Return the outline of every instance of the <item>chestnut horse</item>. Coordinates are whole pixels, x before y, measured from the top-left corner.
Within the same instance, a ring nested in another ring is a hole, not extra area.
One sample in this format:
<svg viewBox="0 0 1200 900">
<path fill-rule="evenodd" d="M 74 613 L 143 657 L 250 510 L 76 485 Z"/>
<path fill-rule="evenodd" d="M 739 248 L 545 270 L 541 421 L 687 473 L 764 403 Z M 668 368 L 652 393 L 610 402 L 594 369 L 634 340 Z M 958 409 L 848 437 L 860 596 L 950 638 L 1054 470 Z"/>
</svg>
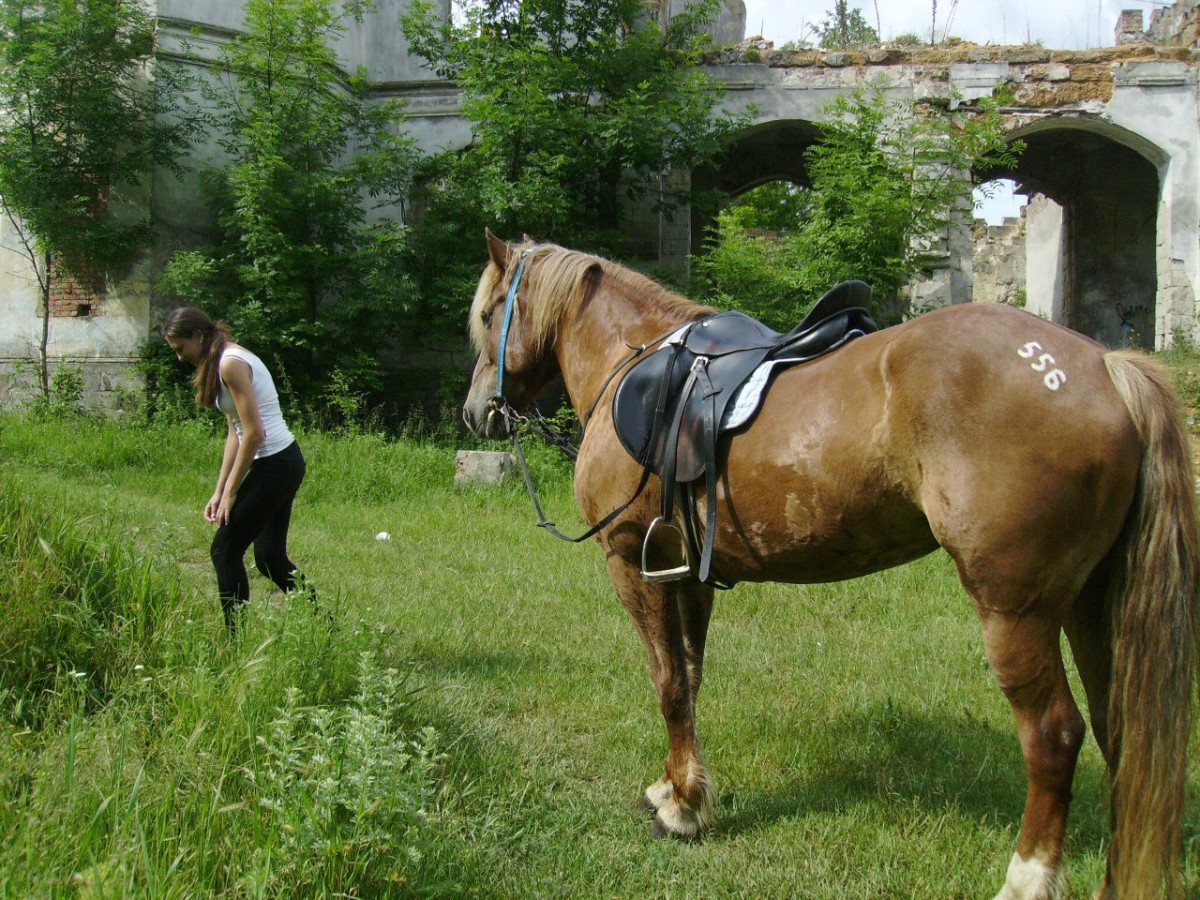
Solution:
<svg viewBox="0 0 1200 900">
<path fill-rule="evenodd" d="M 713 570 L 725 581 L 825 582 L 852 578 L 911 561 L 940 547 L 949 553 L 980 620 L 987 659 L 1014 713 L 1029 783 L 1021 829 L 999 898 L 1052 898 L 1062 893 L 1060 863 L 1074 770 L 1086 727 L 1068 686 L 1059 641 L 1065 631 L 1085 689 L 1091 725 L 1112 777 L 1113 838 L 1099 897 L 1144 898 L 1180 895 L 1181 820 L 1197 641 L 1200 570 L 1190 454 L 1176 399 L 1160 364 L 1137 352 L 1114 350 L 1012 307 L 964 304 L 936 310 L 853 341 L 833 353 L 779 372 L 757 416 L 747 428 L 721 440 Z M 558 373 L 585 428 L 575 470 L 575 497 L 586 521 L 598 522 L 634 495 L 644 469 L 622 449 L 612 425 L 611 395 L 635 348 L 659 340 L 674 328 L 711 312 L 610 261 L 551 245 L 508 245 L 488 232 L 489 259 L 470 309 L 470 332 L 479 355 L 463 417 L 475 432 L 497 439 L 510 433 L 512 418 Z M 711 824 L 714 790 L 700 753 L 694 717 L 714 590 L 694 579 L 649 583 L 641 577 L 642 540 L 659 506 L 659 479 L 651 477 L 645 491 L 598 534 L 613 585 L 645 642 L 670 744 L 664 773 L 641 798 L 658 834 L 693 837 Z M 518 267 L 520 287 L 505 304 Z"/>
</svg>

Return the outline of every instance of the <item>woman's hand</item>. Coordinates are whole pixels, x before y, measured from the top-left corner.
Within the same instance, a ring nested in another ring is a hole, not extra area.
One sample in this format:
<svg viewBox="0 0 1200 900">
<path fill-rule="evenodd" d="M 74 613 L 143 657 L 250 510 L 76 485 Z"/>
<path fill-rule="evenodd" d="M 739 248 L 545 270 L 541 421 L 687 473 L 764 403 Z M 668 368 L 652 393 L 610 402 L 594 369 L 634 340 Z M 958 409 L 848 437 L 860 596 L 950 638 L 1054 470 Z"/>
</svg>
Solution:
<svg viewBox="0 0 1200 900">
<path fill-rule="evenodd" d="M 220 526 L 229 523 L 232 510 L 236 501 L 236 492 L 227 490 L 223 494 L 215 511 L 215 516 L 213 521 Z"/>
<path fill-rule="evenodd" d="M 218 513 L 222 499 L 222 491 L 216 491 L 205 506 L 204 515 L 207 521 L 215 523 L 218 521 Z"/>
</svg>

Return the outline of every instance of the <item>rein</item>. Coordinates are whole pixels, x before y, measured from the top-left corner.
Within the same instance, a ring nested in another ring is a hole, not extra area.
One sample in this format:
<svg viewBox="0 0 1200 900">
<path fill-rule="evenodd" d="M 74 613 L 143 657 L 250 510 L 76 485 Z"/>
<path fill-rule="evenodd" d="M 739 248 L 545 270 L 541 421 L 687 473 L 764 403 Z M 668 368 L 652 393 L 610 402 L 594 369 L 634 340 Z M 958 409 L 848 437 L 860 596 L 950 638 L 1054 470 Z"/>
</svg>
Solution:
<svg viewBox="0 0 1200 900">
<path fill-rule="evenodd" d="M 506 297 L 500 337 L 497 348 L 497 387 L 491 401 L 493 412 L 502 416 L 510 428 L 515 456 L 538 520 L 537 525 L 558 539 L 571 543 L 579 543 L 594 536 L 610 524 L 637 500 L 647 485 L 652 471 L 648 460 L 644 463 L 640 479 L 631 496 L 581 535 L 574 537 L 564 534 L 546 516 L 538 499 L 530 470 L 519 441 L 520 425 L 535 424 L 550 443 L 555 444 L 568 458 L 575 460 L 578 452 L 566 436 L 555 431 L 537 409 L 533 407 L 534 420 L 518 413 L 508 404 L 503 392 L 503 385 L 507 344 L 517 298 L 528 257 L 548 245 L 535 244 L 522 251 Z M 658 345 L 681 327 L 677 324 L 648 342 L 638 345 L 625 344 L 631 352 L 613 367 L 598 391 L 597 395 L 581 417 L 581 426 L 584 430 L 605 393 L 619 374 L 649 349 Z M 661 416 L 666 393 L 660 399 L 656 416 Z"/>
<path fill-rule="evenodd" d="M 513 445 L 526 487 L 538 519 L 537 526 L 544 529 L 550 534 L 559 539 L 571 543 L 579 543 L 592 537 L 610 524 L 638 498 L 648 483 L 650 472 L 649 468 L 645 466 L 640 480 L 634 492 L 630 497 L 584 533 L 575 537 L 571 537 L 558 530 L 555 523 L 548 520 L 539 502 L 528 465 L 520 446 L 517 429 L 514 428 L 512 434 Z"/>
<path fill-rule="evenodd" d="M 498 393 L 497 397 L 503 404 L 498 410 L 509 422 L 514 450 L 524 481 L 538 520 L 537 526 L 545 529 L 548 533 L 561 540 L 572 543 L 579 543 L 592 537 L 611 523 L 638 498 L 648 483 L 651 470 L 648 464 L 644 465 L 639 483 L 630 497 L 584 533 L 576 537 L 571 537 L 558 530 L 555 523 L 547 519 L 538 499 L 529 468 L 519 442 L 519 425 L 530 422 L 529 418 L 515 413 Z M 637 346 L 627 344 L 631 352 L 614 366 L 602 385 L 595 399 L 589 406 L 580 423 L 584 429 L 592 414 L 610 385 L 619 373 L 650 348 L 655 346 L 679 327 L 676 326 L 651 341 Z M 534 421 L 550 443 L 555 445 L 572 460 L 576 459 L 578 451 L 567 438 L 552 429 L 538 410 L 534 406 Z"/>
<path fill-rule="evenodd" d="M 514 450 L 528 492 L 538 518 L 538 526 L 557 538 L 570 543 L 578 543 L 592 537 L 611 523 L 638 498 L 648 483 L 651 470 L 648 464 L 644 465 L 639 483 L 630 497 L 580 536 L 571 537 L 558 530 L 555 523 L 548 520 L 538 500 L 530 471 L 519 441 L 520 425 L 529 423 L 530 419 L 514 411 L 504 396 L 503 385 L 507 344 L 518 293 L 528 257 L 546 245 L 534 245 L 522 251 L 506 297 L 500 337 L 497 349 L 497 387 L 491 401 L 493 411 L 500 414 L 508 423 L 511 431 Z M 678 324 L 651 341 L 637 346 L 627 344 L 631 352 L 614 366 L 581 419 L 581 426 L 585 429 L 602 397 L 619 373 L 644 353 L 679 328 Z M 534 406 L 534 422 L 550 442 L 559 447 L 570 459 L 575 460 L 578 452 L 566 436 L 558 433 L 551 428 L 539 411 Z"/>
</svg>

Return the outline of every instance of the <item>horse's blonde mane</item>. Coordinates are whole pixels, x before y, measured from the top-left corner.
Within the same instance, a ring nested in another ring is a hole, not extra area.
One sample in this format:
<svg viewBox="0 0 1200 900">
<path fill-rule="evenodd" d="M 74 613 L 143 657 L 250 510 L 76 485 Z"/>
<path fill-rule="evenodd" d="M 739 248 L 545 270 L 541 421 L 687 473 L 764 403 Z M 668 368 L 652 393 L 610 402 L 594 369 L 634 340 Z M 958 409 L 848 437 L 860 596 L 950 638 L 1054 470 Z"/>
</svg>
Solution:
<svg viewBox="0 0 1200 900">
<path fill-rule="evenodd" d="M 634 298 L 646 309 L 655 311 L 672 322 L 683 322 L 713 311 L 666 289 L 648 277 L 619 264 L 596 256 L 550 244 L 527 242 L 520 245 L 510 245 L 506 269 L 513 270 L 523 250 L 536 246 L 536 250 L 528 256 L 524 276 L 526 287 L 521 290 L 520 311 L 525 329 L 524 336 L 535 352 L 540 352 L 555 336 L 561 322 L 579 307 L 590 284 L 589 273 L 598 267 L 601 278 Z M 487 266 L 476 290 L 470 313 L 470 336 L 477 353 L 486 345 L 488 330 L 482 318 L 486 304 L 496 288 L 502 274 L 494 262 Z"/>
</svg>

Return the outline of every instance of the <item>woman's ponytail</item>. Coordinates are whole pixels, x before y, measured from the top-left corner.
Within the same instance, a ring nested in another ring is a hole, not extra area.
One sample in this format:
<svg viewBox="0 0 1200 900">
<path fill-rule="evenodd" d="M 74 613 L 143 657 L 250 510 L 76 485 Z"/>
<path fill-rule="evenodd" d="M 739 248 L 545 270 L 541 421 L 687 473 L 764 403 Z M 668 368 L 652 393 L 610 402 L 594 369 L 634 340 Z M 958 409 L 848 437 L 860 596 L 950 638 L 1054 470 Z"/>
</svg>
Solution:
<svg viewBox="0 0 1200 900">
<path fill-rule="evenodd" d="M 195 399 L 199 408 L 210 408 L 215 404 L 219 391 L 220 381 L 219 366 L 222 353 L 230 338 L 227 324 L 222 321 L 214 321 L 200 309 L 192 307 L 176 308 L 169 316 L 164 327 L 164 336 L 182 339 L 198 335 L 201 340 L 201 354 L 193 380 L 196 391 Z"/>
</svg>

